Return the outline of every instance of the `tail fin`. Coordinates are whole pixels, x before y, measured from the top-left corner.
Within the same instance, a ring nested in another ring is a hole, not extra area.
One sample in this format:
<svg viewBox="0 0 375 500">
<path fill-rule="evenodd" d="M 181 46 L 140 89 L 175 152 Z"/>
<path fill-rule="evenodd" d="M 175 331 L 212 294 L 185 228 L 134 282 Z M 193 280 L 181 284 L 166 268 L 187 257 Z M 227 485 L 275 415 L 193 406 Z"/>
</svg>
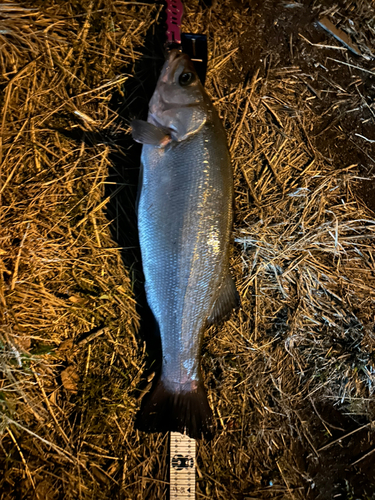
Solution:
<svg viewBox="0 0 375 500">
<path fill-rule="evenodd" d="M 196 387 L 192 389 L 192 384 L 188 384 L 188 390 L 175 390 L 170 386 L 164 383 L 162 379 L 159 379 L 153 389 L 143 398 L 141 408 L 137 416 L 135 425 L 139 430 L 147 432 L 166 432 L 173 431 L 185 433 L 191 438 L 198 439 L 204 437 L 209 440 L 213 435 L 212 412 L 207 400 L 205 389 L 202 382 L 200 380 Z"/>
</svg>

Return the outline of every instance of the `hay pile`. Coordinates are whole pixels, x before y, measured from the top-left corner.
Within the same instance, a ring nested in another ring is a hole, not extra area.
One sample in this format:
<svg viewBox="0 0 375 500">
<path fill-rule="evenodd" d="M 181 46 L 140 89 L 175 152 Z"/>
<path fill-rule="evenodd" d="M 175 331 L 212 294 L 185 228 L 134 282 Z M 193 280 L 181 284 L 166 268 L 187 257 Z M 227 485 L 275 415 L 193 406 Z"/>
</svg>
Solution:
<svg viewBox="0 0 375 500">
<path fill-rule="evenodd" d="M 185 15 L 184 31 L 208 34 L 210 51 L 207 88 L 223 118 L 230 142 L 235 175 L 236 209 L 232 263 L 243 306 L 225 325 L 208 329 L 203 346 L 203 371 L 218 430 L 212 443 L 198 442 L 198 498 L 218 499 L 241 498 L 330 498 L 335 485 L 324 483 L 319 467 L 328 464 L 333 438 L 364 425 L 368 442 L 352 462 L 372 452 L 375 372 L 374 343 L 375 267 L 373 255 L 375 220 L 362 192 L 374 179 L 372 84 L 375 73 L 372 58 L 356 58 L 311 22 L 326 9 L 322 4 L 268 2 L 245 9 L 236 2 L 203 8 L 193 1 Z M 138 260 L 134 208 L 139 150 L 129 138 L 128 120 L 144 115 L 161 62 L 156 26 L 161 8 L 141 3 L 104 0 L 96 2 L 19 2 L 0 6 L 2 116 L 0 187 L 0 307 L 1 417 L 0 484 L 1 498 L 70 499 L 125 499 L 166 498 L 168 437 L 138 433 L 132 426 L 140 402 L 140 383 L 147 358 L 139 332 L 139 271 L 132 264 Z M 353 36 L 364 54 L 375 53 L 372 2 L 361 0 L 355 13 L 349 0 L 324 13 Z M 371 472 L 362 467 L 366 460 L 351 468 L 345 495 L 372 494 Z M 354 482 L 355 475 L 367 478 L 361 491 Z M 339 49 L 315 46 L 319 42 Z"/>
</svg>

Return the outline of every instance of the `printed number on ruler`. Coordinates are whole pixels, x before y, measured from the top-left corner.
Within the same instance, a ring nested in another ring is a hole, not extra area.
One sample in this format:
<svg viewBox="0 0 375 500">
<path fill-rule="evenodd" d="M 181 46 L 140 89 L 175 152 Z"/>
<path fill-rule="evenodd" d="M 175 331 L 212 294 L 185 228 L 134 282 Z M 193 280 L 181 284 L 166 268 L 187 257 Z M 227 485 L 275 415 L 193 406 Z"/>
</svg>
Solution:
<svg viewBox="0 0 375 500">
<path fill-rule="evenodd" d="M 195 462 L 196 444 L 195 440 L 188 437 L 177 432 L 170 432 L 170 500 L 191 500 L 195 499 L 195 471 L 196 473 Z"/>
</svg>

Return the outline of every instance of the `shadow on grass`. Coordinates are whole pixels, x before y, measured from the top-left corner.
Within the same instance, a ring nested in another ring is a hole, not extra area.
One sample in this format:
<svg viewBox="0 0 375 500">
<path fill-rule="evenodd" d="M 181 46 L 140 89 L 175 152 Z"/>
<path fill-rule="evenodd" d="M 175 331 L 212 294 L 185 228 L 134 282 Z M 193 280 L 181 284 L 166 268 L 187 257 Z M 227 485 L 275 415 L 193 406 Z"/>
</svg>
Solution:
<svg viewBox="0 0 375 500">
<path fill-rule="evenodd" d="M 110 228 L 113 239 L 121 249 L 122 260 L 129 273 L 140 319 L 140 329 L 138 333 L 141 340 L 146 342 L 147 362 L 143 386 L 147 383 L 147 376 L 152 372 L 159 371 L 161 364 L 161 344 L 157 326 L 146 300 L 137 225 L 136 205 L 140 168 L 141 145 L 134 142 L 130 134 L 124 132 L 133 119 L 146 119 L 149 101 L 154 91 L 164 60 L 164 45 L 165 37 L 164 20 L 160 19 L 158 23 L 153 24 L 146 35 L 144 46 L 136 49 L 143 54 L 135 63 L 119 68 L 119 74 L 134 75 L 127 79 L 122 88 L 114 92 L 109 104 L 110 109 L 118 115 L 117 121 L 111 129 L 97 129 L 93 131 L 85 131 L 80 128 L 57 128 L 58 132 L 78 143 L 84 142 L 90 147 L 104 143 L 110 147 L 109 159 L 110 163 L 109 172 L 106 181 L 104 198 L 110 199 L 106 206 L 106 215 L 110 222 Z"/>
</svg>

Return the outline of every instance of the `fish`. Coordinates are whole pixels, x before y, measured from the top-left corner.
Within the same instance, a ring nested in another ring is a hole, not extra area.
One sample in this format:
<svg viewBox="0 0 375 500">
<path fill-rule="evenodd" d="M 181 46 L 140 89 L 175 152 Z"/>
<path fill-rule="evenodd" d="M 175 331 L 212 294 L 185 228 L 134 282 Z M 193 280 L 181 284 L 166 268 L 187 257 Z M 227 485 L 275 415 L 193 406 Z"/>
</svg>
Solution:
<svg viewBox="0 0 375 500">
<path fill-rule="evenodd" d="M 212 437 L 214 430 L 212 411 L 208 402 L 200 367 L 200 354 L 203 335 L 207 326 L 225 319 L 239 304 L 239 296 L 229 269 L 230 243 L 233 218 L 233 173 L 224 127 L 212 102 L 201 83 L 188 55 L 174 49 L 168 54 L 149 105 L 147 121 L 135 120 L 131 123 L 133 139 L 142 144 L 140 185 L 138 196 L 138 229 L 147 301 L 158 325 L 162 348 L 162 365 L 160 374 L 149 393 L 144 396 L 136 421 L 136 428 L 149 432 L 163 432 L 174 431 L 184 433 L 195 439 Z"/>
</svg>

